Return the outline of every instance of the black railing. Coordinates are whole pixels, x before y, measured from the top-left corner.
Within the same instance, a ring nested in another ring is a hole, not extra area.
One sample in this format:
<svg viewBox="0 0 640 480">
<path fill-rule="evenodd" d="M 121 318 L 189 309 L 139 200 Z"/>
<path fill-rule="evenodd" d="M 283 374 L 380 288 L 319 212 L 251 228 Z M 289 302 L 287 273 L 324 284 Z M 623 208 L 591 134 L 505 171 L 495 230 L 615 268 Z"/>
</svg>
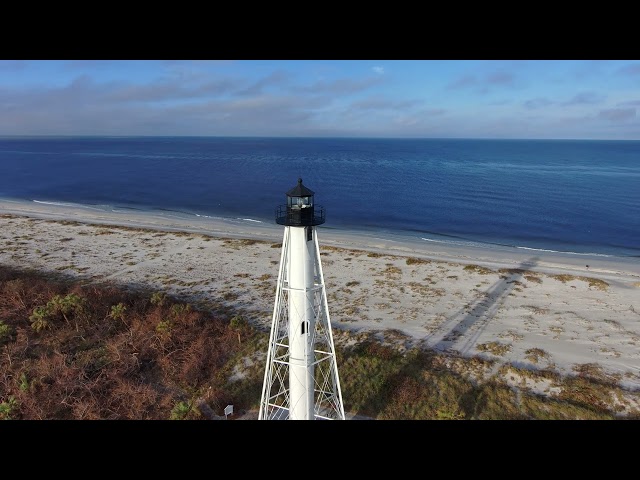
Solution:
<svg viewBox="0 0 640 480">
<path fill-rule="evenodd" d="M 276 208 L 275 213 L 276 223 L 281 225 L 294 226 L 315 226 L 325 223 L 325 209 L 321 206 L 316 206 L 304 208 L 292 208 L 285 205 L 280 205 Z"/>
</svg>

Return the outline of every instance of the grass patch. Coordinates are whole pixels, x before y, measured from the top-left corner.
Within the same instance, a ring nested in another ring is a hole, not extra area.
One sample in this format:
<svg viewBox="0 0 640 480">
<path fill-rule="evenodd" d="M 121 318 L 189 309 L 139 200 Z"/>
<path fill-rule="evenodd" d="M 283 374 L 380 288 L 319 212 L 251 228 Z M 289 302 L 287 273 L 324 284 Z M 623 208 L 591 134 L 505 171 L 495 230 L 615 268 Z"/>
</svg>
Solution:
<svg viewBox="0 0 640 480">
<path fill-rule="evenodd" d="M 529 309 L 531 312 L 537 315 L 542 315 L 549 314 L 550 310 L 546 308 L 539 307 L 534 305 L 524 305 L 523 308 Z"/>
<path fill-rule="evenodd" d="M 421 264 L 427 264 L 432 263 L 430 262 L 432 261 L 423 259 L 412 257 L 410 257 L 406 259 L 406 264 L 408 265 Z"/>
<path fill-rule="evenodd" d="M 576 280 L 577 278 L 576 276 L 567 274 L 558 274 L 556 275 L 550 275 L 552 279 L 553 278 L 563 283 L 566 283 L 570 281 Z"/>
<path fill-rule="evenodd" d="M 496 273 L 494 271 L 488 268 L 481 266 L 472 264 L 464 266 L 464 270 L 467 271 L 474 272 L 483 275 L 487 275 L 492 273 Z"/>
<path fill-rule="evenodd" d="M 608 289 L 609 285 L 606 281 L 603 280 L 590 277 L 578 277 L 582 280 L 585 281 L 590 285 L 588 286 L 593 287 L 599 290 L 605 291 Z"/>
<path fill-rule="evenodd" d="M 499 342 L 490 342 L 486 343 L 477 345 L 477 350 L 484 352 L 488 352 L 492 354 L 497 356 L 501 356 L 507 353 L 511 350 L 511 345 L 498 343 Z"/>
<path fill-rule="evenodd" d="M 593 287 L 599 290 L 606 291 L 610 285 L 606 281 L 599 279 L 591 277 L 577 276 L 565 274 L 561 274 L 559 275 L 551 275 L 551 277 L 563 283 L 566 283 L 571 281 L 578 280 L 583 281 L 588 283 L 590 287 Z"/>
<path fill-rule="evenodd" d="M 320 250 L 331 251 L 337 252 L 342 251 L 346 250 L 345 249 L 337 247 L 325 245 L 321 245 L 323 246 L 320 246 Z"/>
<path fill-rule="evenodd" d="M 574 372 L 581 377 L 590 379 L 606 383 L 612 383 L 620 379 L 616 376 L 605 373 L 605 372 L 601 365 L 594 363 L 586 363 L 584 364 L 578 364 L 573 367 Z"/>
<path fill-rule="evenodd" d="M 497 271 L 500 273 L 507 274 L 517 274 L 522 275 L 526 273 L 526 271 L 522 269 L 514 268 L 501 268 Z"/>
<path fill-rule="evenodd" d="M 223 244 L 228 247 L 238 250 L 244 247 L 254 245 L 259 243 L 263 243 L 262 241 L 251 239 L 224 239 Z"/>
<path fill-rule="evenodd" d="M 55 268 L 55 270 L 61 271 L 69 269 L 74 269 L 76 268 L 75 265 L 71 264 L 72 265 L 63 265 Z"/>
<path fill-rule="evenodd" d="M 548 353 L 543 350 L 539 348 L 532 348 L 525 351 L 526 357 L 524 357 L 534 364 L 539 364 L 540 359 L 545 359 L 549 357 Z"/>
<path fill-rule="evenodd" d="M 395 275 L 399 275 L 403 272 L 402 271 L 399 267 L 395 266 L 392 264 L 386 264 L 386 267 L 382 272 L 386 277 L 390 277 Z"/>
</svg>

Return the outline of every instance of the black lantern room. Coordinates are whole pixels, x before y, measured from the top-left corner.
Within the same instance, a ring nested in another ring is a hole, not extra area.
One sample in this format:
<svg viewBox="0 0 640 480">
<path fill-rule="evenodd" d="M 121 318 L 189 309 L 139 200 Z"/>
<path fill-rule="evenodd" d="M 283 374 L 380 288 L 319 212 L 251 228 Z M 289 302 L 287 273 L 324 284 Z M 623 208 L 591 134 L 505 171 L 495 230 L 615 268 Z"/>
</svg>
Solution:
<svg viewBox="0 0 640 480">
<path fill-rule="evenodd" d="M 298 183 L 295 187 L 286 192 L 287 200 L 287 204 L 278 206 L 276 210 L 276 223 L 288 226 L 315 226 L 325 223 L 325 216 L 324 207 L 320 206 L 314 206 L 314 192 L 302 184 L 302 179 L 298 178 Z"/>
</svg>

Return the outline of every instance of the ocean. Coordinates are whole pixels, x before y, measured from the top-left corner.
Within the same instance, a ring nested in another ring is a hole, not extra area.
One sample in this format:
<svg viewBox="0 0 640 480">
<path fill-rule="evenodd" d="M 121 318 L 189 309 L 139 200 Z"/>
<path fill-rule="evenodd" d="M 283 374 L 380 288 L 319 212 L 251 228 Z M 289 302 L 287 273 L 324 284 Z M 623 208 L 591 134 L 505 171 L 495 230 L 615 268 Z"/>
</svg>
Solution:
<svg viewBox="0 0 640 480">
<path fill-rule="evenodd" d="M 285 192 L 295 186 L 299 177 L 315 194 L 315 204 L 325 206 L 326 222 L 321 228 L 345 229 L 461 246 L 506 246 L 514 248 L 591 255 L 640 258 L 640 141 L 415 139 L 158 137 L 0 137 L 0 199 L 59 204 L 102 210 L 131 210 L 184 218 L 227 218 L 250 222 L 275 222 L 275 208 L 286 201 Z"/>
</svg>

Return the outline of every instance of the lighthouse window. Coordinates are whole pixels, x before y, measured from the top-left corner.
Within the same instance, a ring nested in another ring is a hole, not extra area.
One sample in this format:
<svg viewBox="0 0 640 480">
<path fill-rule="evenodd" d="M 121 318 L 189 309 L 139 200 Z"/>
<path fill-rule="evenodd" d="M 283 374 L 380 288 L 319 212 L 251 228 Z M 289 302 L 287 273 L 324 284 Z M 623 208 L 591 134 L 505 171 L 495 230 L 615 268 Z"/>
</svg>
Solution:
<svg viewBox="0 0 640 480">
<path fill-rule="evenodd" d="M 308 333 L 308 321 L 307 323 L 306 321 L 301 323 L 301 334 L 305 334 Z"/>
<path fill-rule="evenodd" d="M 297 209 L 301 208 L 302 204 L 301 199 L 300 197 L 289 197 L 288 200 L 288 205 L 292 208 Z"/>
</svg>

